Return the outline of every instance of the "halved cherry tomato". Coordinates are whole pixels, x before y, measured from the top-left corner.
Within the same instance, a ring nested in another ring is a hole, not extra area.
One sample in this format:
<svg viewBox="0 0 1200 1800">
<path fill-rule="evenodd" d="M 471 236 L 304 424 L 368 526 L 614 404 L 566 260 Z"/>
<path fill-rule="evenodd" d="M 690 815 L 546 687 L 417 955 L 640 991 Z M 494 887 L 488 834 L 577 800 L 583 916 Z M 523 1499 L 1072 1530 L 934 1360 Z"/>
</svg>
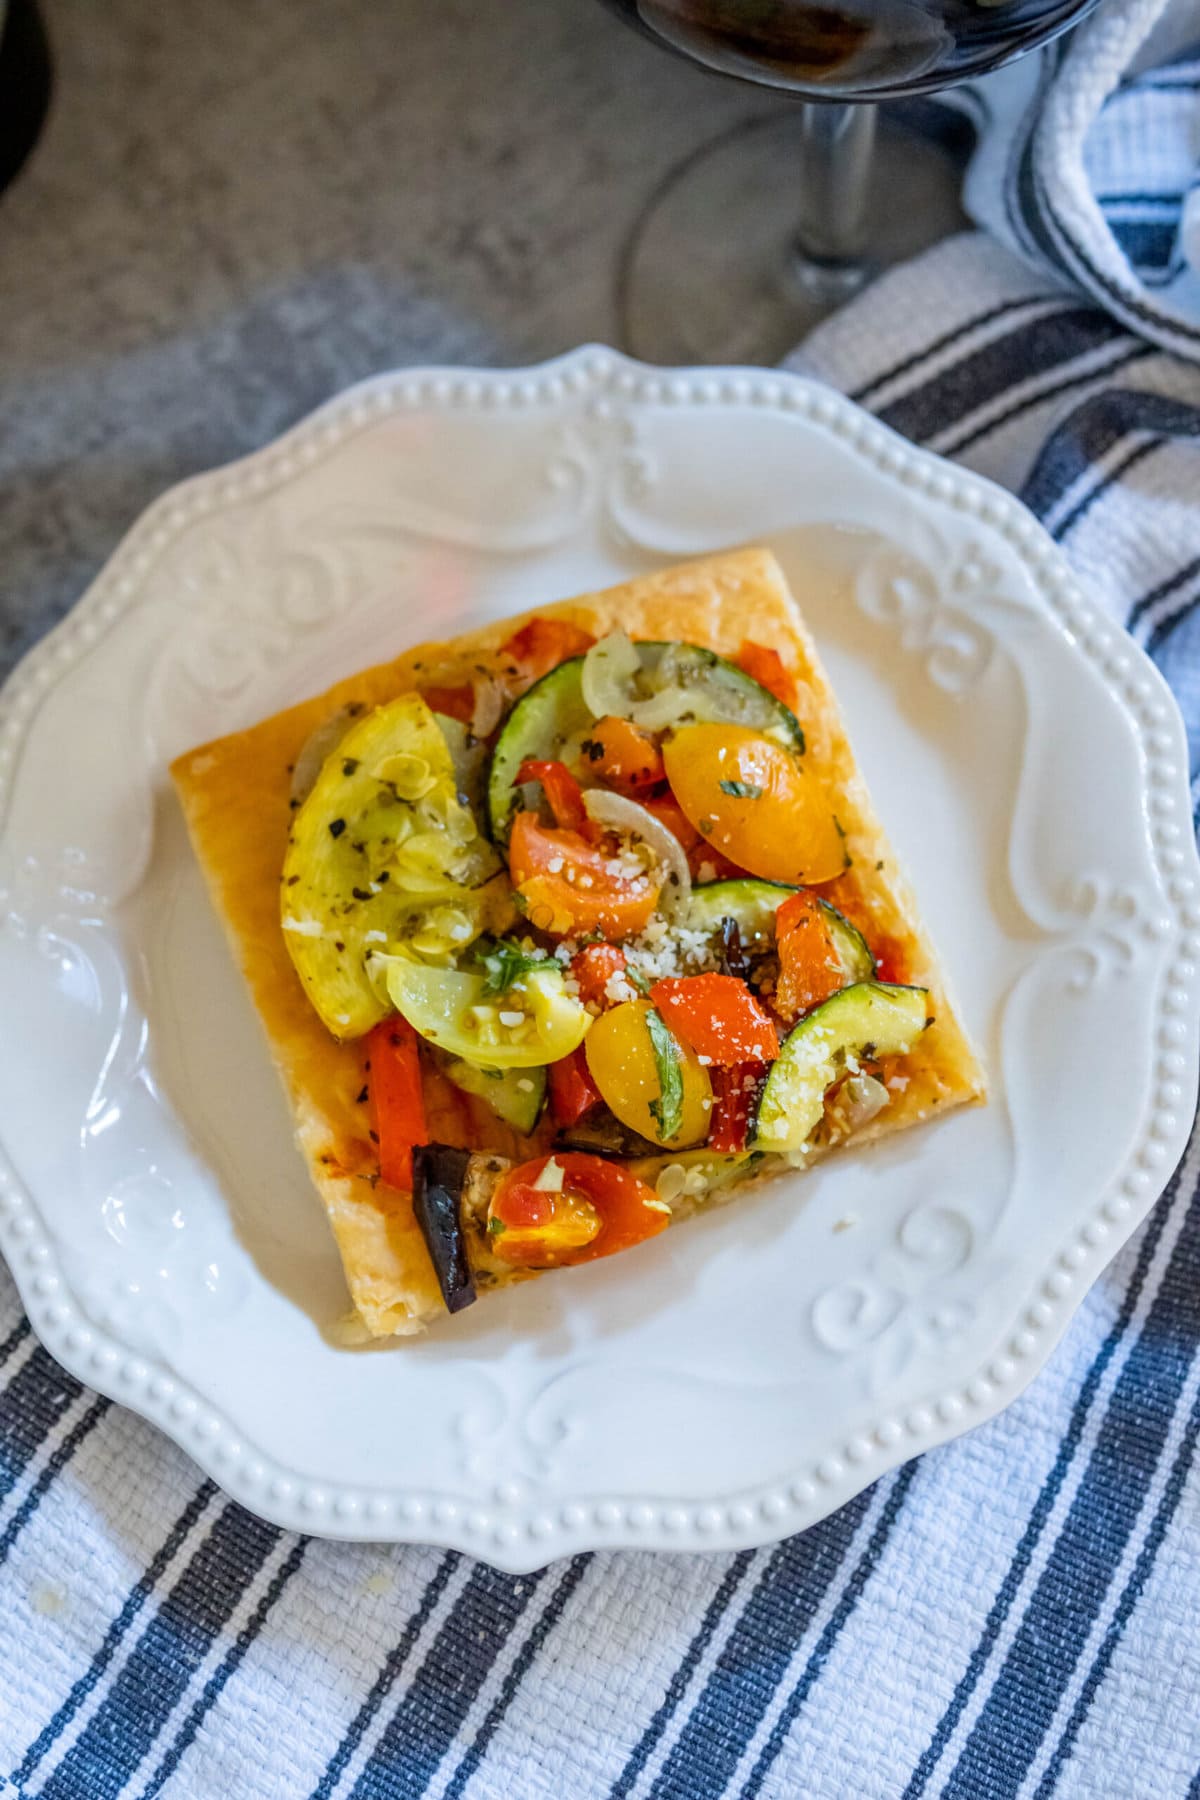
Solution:
<svg viewBox="0 0 1200 1800">
<path fill-rule="evenodd" d="M 771 1019 L 744 981 L 729 975 L 706 973 L 701 975 L 660 980 L 651 988 L 649 997 L 674 1032 L 712 1065 L 729 1066 L 749 1061 L 768 1063 L 779 1055 L 778 1035 Z"/>
<path fill-rule="evenodd" d="M 711 1073 L 714 1100 L 708 1148 L 719 1153 L 733 1153 L 743 1149 L 747 1141 L 750 1121 L 755 1112 L 768 1069 L 766 1062 L 748 1061 L 743 1063 L 723 1068 L 714 1067 Z"/>
<path fill-rule="evenodd" d="M 584 1041 L 589 1069 L 605 1103 L 621 1122 L 651 1142 L 675 1149 L 701 1144 L 707 1136 L 711 1106 L 711 1086 L 708 1071 L 690 1045 L 675 1034 L 646 999 L 634 999 L 604 1012 L 591 1026 Z"/>
<path fill-rule="evenodd" d="M 421 696 L 432 710 L 469 725 L 474 715 L 476 702 L 475 689 L 469 684 L 451 687 L 431 686 L 419 689 Z"/>
<path fill-rule="evenodd" d="M 662 756 L 653 738 L 629 720 L 614 716 L 608 716 L 598 720 L 591 728 L 583 749 L 589 771 L 611 788 L 629 797 L 639 798 L 666 780 Z"/>
<path fill-rule="evenodd" d="M 840 989 L 845 983 L 845 974 L 827 923 L 827 917 L 815 893 L 802 891 L 789 897 L 777 911 L 775 918 L 779 971 L 774 1002 L 776 1010 L 786 1022 L 791 1023 Z"/>
<path fill-rule="evenodd" d="M 599 827 L 589 818 L 579 782 L 560 760 L 527 759 L 520 764 L 517 774 L 517 783 L 536 782 L 541 784 L 556 824 L 559 828 L 577 832 L 590 842 L 596 842 L 601 834 Z"/>
<path fill-rule="evenodd" d="M 375 1027 L 368 1037 L 369 1087 L 373 1128 L 378 1139 L 381 1179 L 387 1186 L 409 1191 L 412 1187 L 412 1150 L 428 1141 L 417 1034 L 405 1019 L 396 1015 Z"/>
<path fill-rule="evenodd" d="M 572 1054 L 548 1066 L 547 1073 L 548 1091 L 551 1111 L 555 1124 L 561 1129 L 567 1129 L 575 1125 L 594 1106 L 600 1102 L 601 1096 L 588 1067 L 584 1046 L 580 1045 Z"/>
<path fill-rule="evenodd" d="M 509 1171 L 493 1194 L 488 1216 L 502 1228 L 489 1227 L 489 1242 L 494 1255 L 517 1266 L 542 1267 L 575 1264 L 612 1254 L 661 1233 L 671 1220 L 651 1188 L 624 1166 L 584 1152 L 568 1152 L 537 1159 Z M 563 1186 L 558 1193 L 532 1188 L 552 1161 L 561 1169 Z M 530 1215 L 541 1211 L 549 1201 L 549 1216 L 534 1220 Z M 578 1241 L 598 1217 L 599 1225 L 585 1241 Z"/>
<path fill-rule="evenodd" d="M 737 660 L 742 669 L 788 708 L 794 710 L 797 696 L 795 679 L 786 668 L 777 651 L 746 638 L 741 645 Z"/>
<path fill-rule="evenodd" d="M 597 931 L 603 936 L 616 939 L 641 932 L 654 911 L 661 885 L 648 875 L 628 876 L 611 873 L 612 856 L 574 832 L 543 827 L 533 812 L 521 811 L 515 817 L 509 844 L 510 876 L 533 925 L 559 936 Z"/>
<path fill-rule="evenodd" d="M 511 659 L 531 683 L 568 659 L 586 652 L 596 640 L 592 634 L 566 620 L 544 618 L 539 616 L 532 619 L 509 638 L 500 648 L 499 657 Z"/>
<path fill-rule="evenodd" d="M 664 759 L 671 788 L 684 813 L 714 847 L 757 876 L 794 885 L 826 882 L 843 871 L 847 861 L 842 837 L 828 797 L 818 777 L 806 771 L 799 756 L 771 738 L 743 726 L 708 721 L 680 728 L 664 744 Z"/>
<path fill-rule="evenodd" d="M 585 1004 L 602 1008 L 607 1004 L 606 989 L 613 976 L 622 972 L 627 967 L 625 955 L 616 945 L 598 943 L 588 945 L 576 953 L 570 964 L 570 974 L 578 986 L 580 1000 Z"/>
</svg>

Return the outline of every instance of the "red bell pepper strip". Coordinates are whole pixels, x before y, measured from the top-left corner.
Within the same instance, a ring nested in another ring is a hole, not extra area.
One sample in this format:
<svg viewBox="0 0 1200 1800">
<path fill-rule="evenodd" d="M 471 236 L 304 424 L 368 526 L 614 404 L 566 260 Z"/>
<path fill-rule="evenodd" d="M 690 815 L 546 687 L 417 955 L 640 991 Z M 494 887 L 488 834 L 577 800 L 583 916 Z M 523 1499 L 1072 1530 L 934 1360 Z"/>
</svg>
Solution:
<svg viewBox="0 0 1200 1800">
<path fill-rule="evenodd" d="M 770 1062 L 779 1055 L 778 1037 L 773 1021 L 744 981 L 734 976 L 711 973 L 694 976 L 660 980 L 650 989 L 650 998 L 670 1027 L 698 1054 L 716 1066 L 727 1067 L 748 1062 Z"/>
<path fill-rule="evenodd" d="M 743 640 L 737 660 L 742 669 L 784 705 L 794 710 L 797 700 L 796 682 L 785 666 L 777 651 L 748 639 Z"/>
<path fill-rule="evenodd" d="M 561 1129 L 567 1129 L 575 1125 L 602 1098 L 590 1073 L 582 1044 L 568 1056 L 548 1066 L 547 1079 L 551 1112 L 556 1125 Z"/>
<path fill-rule="evenodd" d="M 412 1150 L 428 1141 L 417 1034 L 408 1022 L 397 1015 L 376 1026 L 368 1037 L 369 1087 L 374 1130 L 378 1140 L 381 1179 L 387 1186 L 410 1192 L 412 1187 Z"/>
<path fill-rule="evenodd" d="M 600 836 L 599 829 L 587 813 L 581 785 L 561 761 L 528 759 L 522 762 L 517 772 L 517 783 L 536 782 L 541 784 L 557 828 L 575 831 L 591 843 Z"/>
<path fill-rule="evenodd" d="M 817 895 L 802 888 L 781 905 L 776 914 L 776 926 L 779 972 L 774 1000 L 776 1010 L 786 1022 L 791 1023 L 840 989 L 845 979 L 824 911 Z"/>
<path fill-rule="evenodd" d="M 767 1064 L 754 1060 L 727 1067 L 714 1067 L 709 1071 L 713 1094 L 713 1106 L 707 1148 L 718 1153 L 736 1153 L 746 1146 L 750 1121 L 755 1112 L 767 1072 Z"/>
<path fill-rule="evenodd" d="M 596 641 L 593 635 L 568 621 L 535 617 L 510 637 L 500 648 L 499 657 L 510 659 L 531 683 L 570 658 L 585 653 Z"/>
</svg>

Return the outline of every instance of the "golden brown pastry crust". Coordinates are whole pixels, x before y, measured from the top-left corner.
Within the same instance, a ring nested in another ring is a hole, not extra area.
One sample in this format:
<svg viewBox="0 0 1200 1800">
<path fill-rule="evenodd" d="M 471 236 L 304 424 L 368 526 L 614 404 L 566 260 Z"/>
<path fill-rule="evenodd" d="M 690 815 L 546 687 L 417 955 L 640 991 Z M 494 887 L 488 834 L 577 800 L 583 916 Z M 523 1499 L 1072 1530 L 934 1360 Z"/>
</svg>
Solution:
<svg viewBox="0 0 1200 1800">
<path fill-rule="evenodd" d="M 857 770 L 832 690 L 777 562 L 765 549 L 746 549 L 675 567 L 478 629 L 448 643 L 423 643 L 253 727 L 188 752 L 171 766 L 191 839 L 239 965 L 248 982 L 295 1116 L 297 1138 L 335 1233 L 355 1306 L 372 1336 L 412 1333 L 445 1311 L 408 1196 L 381 1185 L 364 1104 L 364 1049 L 331 1039 L 307 1000 L 290 960 L 279 923 L 279 881 L 288 831 L 291 767 L 310 734 L 337 708 L 352 701 L 374 706 L 416 687 L 463 682 L 527 620 L 535 617 L 568 619 L 599 637 L 619 623 L 634 637 L 685 640 L 734 658 L 746 637 L 775 648 L 798 682 L 809 757 L 832 792 L 854 866 L 828 894 L 875 934 L 897 946 L 908 980 L 930 988 L 936 1020 L 904 1062 L 909 1082 L 862 1138 L 881 1136 L 985 1095 L 982 1071 L 951 1008 L 935 956 Z M 428 1124 L 435 1140 L 527 1157 L 545 1146 L 546 1128 L 535 1139 L 520 1139 L 433 1071 L 427 1095 Z"/>
</svg>

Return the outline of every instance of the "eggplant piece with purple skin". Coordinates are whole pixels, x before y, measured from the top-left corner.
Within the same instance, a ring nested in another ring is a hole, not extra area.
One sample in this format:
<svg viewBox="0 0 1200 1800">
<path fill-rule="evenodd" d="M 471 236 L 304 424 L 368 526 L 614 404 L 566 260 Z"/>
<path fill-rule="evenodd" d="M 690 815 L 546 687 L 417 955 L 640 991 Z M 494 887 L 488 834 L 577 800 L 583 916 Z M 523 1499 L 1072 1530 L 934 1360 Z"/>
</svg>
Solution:
<svg viewBox="0 0 1200 1800">
<path fill-rule="evenodd" d="M 751 966 L 742 943 L 740 928 L 736 919 L 727 915 L 721 918 L 720 929 L 719 972 L 750 982 Z"/>
<path fill-rule="evenodd" d="M 447 1309 L 452 1315 L 473 1303 L 477 1296 L 468 1258 L 462 1215 L 462 1197 L 471 1154 L 468 1150 L 441 1144 L 427 1144 L 413 1149 L 413 1212 L 424 1238 Z"/>
<path fill-rule="evenodd" d="M 575 1125 L 558 1130 L 553 1143 L 554 1150 L 575 1151 L 626 1158 L 661 1153 L 662 1146 L 644 1138 L 618 1120 L 602 1102 L 597 1102 Z"/>
</svg>

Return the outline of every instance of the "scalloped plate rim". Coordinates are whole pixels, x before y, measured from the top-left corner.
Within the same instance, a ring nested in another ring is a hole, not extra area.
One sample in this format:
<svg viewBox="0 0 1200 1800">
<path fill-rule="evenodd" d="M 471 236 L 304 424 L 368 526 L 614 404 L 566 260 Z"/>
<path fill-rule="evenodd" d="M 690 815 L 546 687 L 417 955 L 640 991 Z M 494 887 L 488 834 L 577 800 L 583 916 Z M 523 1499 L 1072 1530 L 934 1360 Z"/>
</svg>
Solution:
<svg viewBox="0 0 1200 1800">
<path fill-rule="evenodd" d="M 1028 1386 L 1067 1329 L 1087 1289 L 1162 1196 L 1191 1133 L 1192 1113 L 1185 1107 L 1166 1138 L 1165 1173 L 1138 1182 L 1133 1151 L 1108 1184 L 1110 1229 L 1101 1243 L 1087 1243 L 1079 1233 L 1032 1277 L 1030 1295 L 1044 1291 L 1048 1276 L 1067 1269 L 1070 1278 L 1032 1345 L 964 1416 L 959 1391 L 923 1407 L 919 1426 L 869 1442 L 864 1455 L 833 1470 L 817 1495 L 794 1500 L 801 1473 L 736 1508 L 745 1516 L 714 1525 L 697 1517 L 712 1502 L 676 1503 L 615 1503 L 612 1496 L 564 1504 L 546 1529 L 521 1531 L 500 1513 L 436 1500 L 426 1504 L 406 1491 L 329 1493 L 330 1485 L 267 1462 L 199 1391 L 134 1350 L 126 1369 L 142 1369 L 136 1383 L 116 1368 L 126 1347 L 99 1327 L 56 1318 L 52 1296 L 63 1284 L 51 1237 L 0 1144 L 0 1244 L 38 1339 L 73 1376 L 157 1425 L 238 1504 L 283 1528 L 341 1540 L 432 1544 L 460 1550 L 517 1574 L 537 1569 L 553 1558 L 593 1549 L 725 1550 L 759 1546 L 816 1523 L 899 1463 L 996 1416 Z M 587 344 L 534 366 L 492 369 L 429 365 L 378 372 L 339 392 L 258 450 L 174 484 L 142 511 L 70 612 L 26 653 L 0 687 L 0 836 L 4 833 L 12 768 L 19 763 L 23 738 L 53 680 L 90 652 L 136 597 L 136 560 L 187 524 L 186 501 L 215 493 L 214 512 L 222 506 L 221 485 L 280 461 L 335 421 L 342 427 L 327 448 L 332 453 L 357 426 L 352 414 L 362 401 L 419 384 L 433 388 L 425 403 L 451 403 L 464 384 L 544 383 L 567 374 L 579 391 L 629 382 L 647 398 L 682 404 L 694 398 L 774 405 L 790 393 L 796 415 L 835 433 L 882 470 L 879 448 L 894 445 L 902 468 L 936 481 L 938 499 L 973 493 L 981 524 L 1008 538 L 1040 599 L 1059 618 L 1116 635 L 1157 703 L 1154 727 L 1169 734 L 1186 767 L 1185 729 L 1173 694 L 1151 659 L 1086 601 L 1059 547 L 1015 496 L 991 481 L 912 444 L 838 392 L 790 369 L 732 368 L 665 369 L 638 363 L 605 345 Z M 1170 876 L 1155 860 L 1181 932 L 1200 929 L 1196 899 L 1200 860 L 1190 839 L 1182 868 Z M 1192 1086 L 1200 1057 L 1200 1016 L 1193 1007 L 1184 1049 Z M 1097 667 L 1103 662 L 1084 635 L 1074 639 L 1075 652 Z M 1116 696 L 1140 735 L 1144 728 L 1124 695 Z M 952 1385 L 961 1392 L 980 1371 L 970 1370 Z"/>
</svg>

